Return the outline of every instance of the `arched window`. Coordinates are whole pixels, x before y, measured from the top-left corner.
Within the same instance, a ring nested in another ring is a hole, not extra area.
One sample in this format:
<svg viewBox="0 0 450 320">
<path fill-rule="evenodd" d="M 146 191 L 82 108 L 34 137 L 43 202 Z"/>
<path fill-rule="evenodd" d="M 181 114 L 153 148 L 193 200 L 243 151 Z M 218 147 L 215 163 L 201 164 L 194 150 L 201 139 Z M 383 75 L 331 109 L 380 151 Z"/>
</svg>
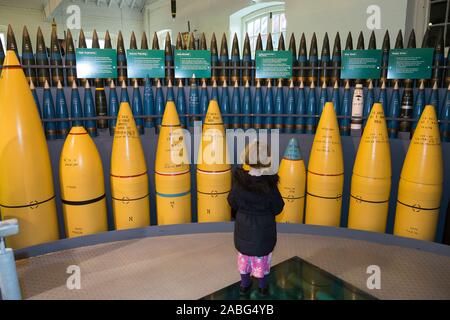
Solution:
<svg viewBox="0 0 450 320">
<path fill-rule="evenodd" d="M 428 2 L 430 6 L 428 13 L 429 13 L 428 20 L 428 27 L 430 31 L 429 39 L 429 43 L 434 45 L 439 35 L 439 33 L 443 33 L 443 37 L 445 42 L 446 47 L 450 46 L 450 0 L 432 0 Z"/>
<path fill-rule="evenodd" d="M 244 34 L 248 33 L 250 41 L 252 53 L 254 55 L 257 38 L 260 32 L 263 44 L 263 49 L 265 49 L 267 41 L 268 34 L 271 33 L 274 50 L 277 50 L 280 36 L 282 33 L 286 41 L 286 31 L 287 23 L 284 8 L 266 8 L 262 11 L 259 11 L 244 18 Z"/>
<path fill-rule="evenodd" d="M 250 36 L 252 56 L 254 57 L 256 42 L 259 33 L 261 33 L 263 44 L 263 50 L 266 46 L 268 33 L 272 33 L 273 46 L 276 50 L 278 47 L 278 41 L 281 34 L 286 35 L 286 31 L 287 23 L 285 13 L 285 1 L 263 1 L 246 7 L 230 15 L 230 38 L 231 40 L 236 32 L 240 44 L 244 42 L 246 31 Z"/>
</svg>

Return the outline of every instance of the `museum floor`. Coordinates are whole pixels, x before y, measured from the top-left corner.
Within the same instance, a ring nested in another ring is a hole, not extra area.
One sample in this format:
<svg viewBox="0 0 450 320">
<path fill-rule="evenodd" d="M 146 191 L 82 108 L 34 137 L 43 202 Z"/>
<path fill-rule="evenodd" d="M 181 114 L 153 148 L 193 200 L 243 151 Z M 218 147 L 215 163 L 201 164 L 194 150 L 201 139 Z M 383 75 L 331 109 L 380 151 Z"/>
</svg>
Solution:
<svg viewBox="0 0 450 320">
<path fill-rule="evenodd" d="M 193 233 L 176 235 L 165 233 L 163 227 L 152 227 L 153 236 L 97 244 L 78 247 L 58 246 L 67 249 L 19 260 L 17 266 L 24 298 L 29 299 L 200 299 L 234 283 L 240 279 L 236 269 L 236 255 L 233 243 L 232 224 L 226 223 L 225 228 L 207 232 L 197 225 Z M 299 226 L 301 232 L 283 232 L 288 226 L 279 227 L 278 243 L 274 252 L 272 266 L 296 256 L 330 273 L 351 285 L 379 299 L 450 299 L 450 249 L 445 246 L 414 241 L 406 247 L 402 243 L 406 240 L 388 235 L 369 234 L 345 229 Z M 71 275 L 65 272 L 70 265 L 78 265 L 81 270 L 81 290 L 68 290 L 65 281 Z M 381 270 L 381 290 L 368 290 L 366 284 L 369 276 L 366 272 L 369 265 L 378 265 Z M 385 237 L 396 244 L 373 240 Z M 357 239 L 360 235 L 369 235 L 366 240 Z M 61 242 L 69 245 L 73 239 L 68 239 Z M 425 249 L 421 246 L 430 246 L 432 250 Z"/>
</svg>

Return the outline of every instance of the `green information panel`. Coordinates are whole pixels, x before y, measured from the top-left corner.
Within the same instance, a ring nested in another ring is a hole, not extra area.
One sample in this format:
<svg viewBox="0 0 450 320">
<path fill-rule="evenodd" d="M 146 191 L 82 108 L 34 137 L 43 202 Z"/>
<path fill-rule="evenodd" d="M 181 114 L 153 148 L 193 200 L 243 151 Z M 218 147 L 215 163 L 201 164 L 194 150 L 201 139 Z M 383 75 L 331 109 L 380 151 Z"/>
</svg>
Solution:
<svg viewBox="0 0 450 320">
<path fill-rule="evenodd" d="M 388 79 L 427 79 L 431 77 L 433 56 L 434 52 L 434 48 L 420 48 L 416 49 L 394 49 L 389 52 Z"/>
<path fill-rule="evenodd" d="M 143 78 L 147 77 L 152 78 L 165 78 L 165 55 L 164 50 L 131 50 L 127 50 L 127 65 L 128 77 L 133 78 Z"/>
<path fill-rule="evenodd" d="M 341 77 L 343 79 L 379 79 L 381 74 L 382 50 L 342 50 Z"/>
<path fill-rule="evenodd" d="M 175 50 L 175 78 L 191 78 L 194 74 L 196 78 L 211 78 L 211 54 L 209 50 Z"/>
<path fill-rule="evenodd" d="M 256 69 L 256 78 L 292 78 L 292 53 L 289 51 L 261 51 L 257 50 L 255 55 Z"/>
<path fill-rule="evenodd" d="M 116 50 L 112 49 L 76 49 L 77 73 L 77 78 L 117 78 L 117 55 Z"/>
</svg>

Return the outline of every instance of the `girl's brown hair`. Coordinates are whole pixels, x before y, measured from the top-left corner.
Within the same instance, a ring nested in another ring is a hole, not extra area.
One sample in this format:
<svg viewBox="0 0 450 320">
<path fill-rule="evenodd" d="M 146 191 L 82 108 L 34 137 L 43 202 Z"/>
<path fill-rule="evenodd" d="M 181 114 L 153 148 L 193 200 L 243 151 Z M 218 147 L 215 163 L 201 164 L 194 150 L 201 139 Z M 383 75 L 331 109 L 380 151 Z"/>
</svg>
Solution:
<svg viewBox="0 0 450 320">
<path fill-rule="evenodd" d="M 270 150 L 268 145 L 258 140 L 256 140 L 246 145 L 244 152 L 244 157 L 243 162 L 244 164 L 256 169 L 272 167 L 271 166 Z"/>
</svg>

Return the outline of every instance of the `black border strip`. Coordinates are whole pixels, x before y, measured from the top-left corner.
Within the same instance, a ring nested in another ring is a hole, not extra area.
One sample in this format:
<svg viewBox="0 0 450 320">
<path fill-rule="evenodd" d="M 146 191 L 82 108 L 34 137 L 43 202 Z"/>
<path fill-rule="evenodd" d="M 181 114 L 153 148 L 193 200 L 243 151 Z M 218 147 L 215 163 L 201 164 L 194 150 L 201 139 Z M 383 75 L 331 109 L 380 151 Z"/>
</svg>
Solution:
<svg viewBox="0 0 450 320">
<path fill-rule="evenodd" d="M 115 175 L 111 173 L 110 176 L 110 177 L 119 178 L 119 179 L 124 178 L 124 179 L 127 178 L 135 178 L 140 177 L 147 174 L 148 172 L 146 171 L 143 173 L 135 175 L 125 176 Z"/>
<path fill-rule="evenodd" d="M 384 201 L 373 201 L 361 199 L 356 197 L 351 194 L 350 193 L 350 197 L 351 197 L 358 201 L 363 202 L 375 204 L 389 203 L 389 199 Z"/>
<path fill-rule="evenodd" d="M 413 206 L 406 204 L 398 200 L 397 201 L 397 202 L 407 207 L 421 211 L 423 210 L 426 211 L 440 210 L 440 207 L 434 208 L 425 208 Z M 439 212 L 438 213 L 439 215 Z"/>
<path fill-rule="evenodd" d="M 27 205 L 15 206 L 8 206 L 0 204 L 0 207 L 5 208 L 12 209 L 16 209 L 30 207 L 39 206 L 41 204 L 51 201 L 53 198 L 54 200 L 56 196 L 55 195 L 50 198 L 46 200 L 39 202 L 34 202 Z"/>
<path fill-rule="evenodd" d="M 327 197 L 315 195 L 308 192 L 306 192 L 306 194 L 311 196 L 324 199 L 333 200 L 341 199 L 343 196 L 341 195 L 337 197 Z"/>
<path fill-rule="evenodd" d="M 177 124 L 175 125 L 160 125 L 160 127 L 169 127 L 167 128 L 174 127 L 180 127 L 181 130 L 181 124 Z"/>
<path fill-rule="evenodd" d="M 61 199 L 61 202 L 66 205 L 78 206 L 91 204 L 99 201 L 105 198 L 107 194 L 103 194 L 102 196 L 92 199 L 81 201 L 72 201 Z"/>
<path fill-rule="evenodd" d="M 206 193 L 208 192 L 202 192 L 198 190 L 197 189 L 197 193 L 203 194 L 206 195 L 220 195 L 229 193 L 231 190 L 223 192 L 212 193 L 210 192 Z"/>
<path fill-rule="evenodd" d="M 150 193 L 148 193 L 148 194 L 142 197 L 138 198 L 129 199 L 125 199 L 121 198 L 123 199 L 116 198 L 112 196 L 110 197 L 114 200 L 122 202 L 128 202 L 141 200 L 145 198 L 150 196 Z"/>
<path fill-rule="evenodd" d="M 2 69 L 6 70 L 9 69 L 22 69 L 22 66 L 20 65 L 3 65 Z"/>
<path fill-rule="evenodd" d="M 331 177 L 344 176 L 344 173 L 334 174 L 322 174 L 318 173 L 308 170 L 305 171 L 308 173 L 309 173 L 319 176 Z"/>
</svg>

